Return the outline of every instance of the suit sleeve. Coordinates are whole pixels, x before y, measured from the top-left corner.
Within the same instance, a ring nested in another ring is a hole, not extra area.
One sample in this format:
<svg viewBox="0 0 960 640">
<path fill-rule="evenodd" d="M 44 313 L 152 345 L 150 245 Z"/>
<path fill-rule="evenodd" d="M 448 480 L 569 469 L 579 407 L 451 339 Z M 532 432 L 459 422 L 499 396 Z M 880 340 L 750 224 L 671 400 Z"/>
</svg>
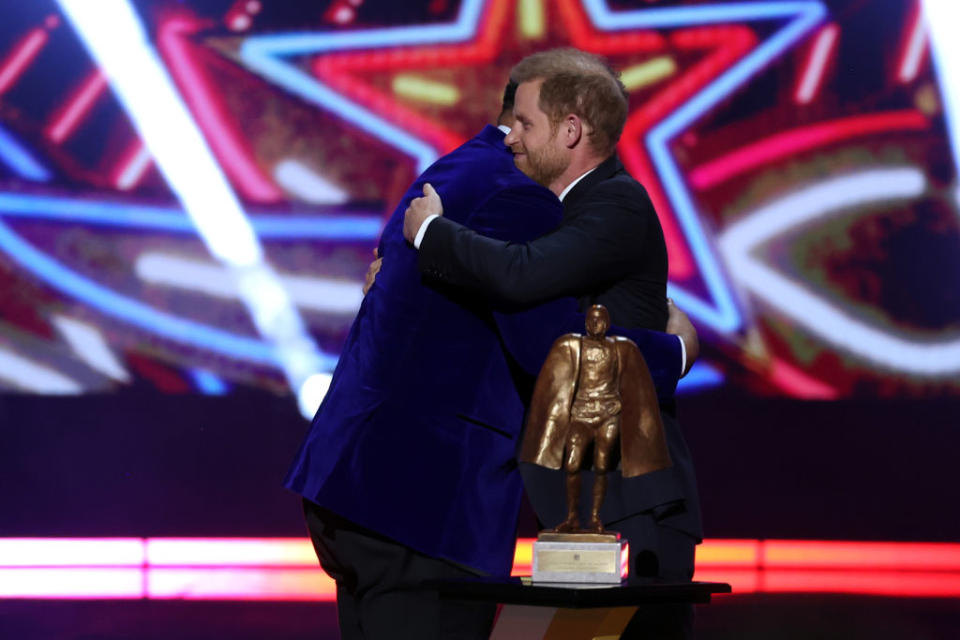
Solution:
<svg viewBox="0 0 960 640">
<path fill-rule="evenodd" d="M 515 311 L 499 311 L 494 313 L 494 318 L 508 352 L 531 375 L 537 375 L 554 341 L 565 333 L 583 333 L 585 329 L 585 315 L 579 311 L 576 299 L 571 296 L 555 297 L 551 300 Z M 511 239 L 524 240 L 537 237 L 558 221 L 557 201 L 549 202 L 538 199 L 538 191 L 510 189 L 498 194 L 473 213 L 468 221 L 470 227 L 499 239 L 488 241 L 509 243 Z M 666 400 L 673 396 L 681 371 L 681 356 L 679 338 L 669 334 L 643 329 L 624 329 L 613 326 L 608 333 L 630 338 L 638 345 L 646 360 L 660 400 Z M 444 218 L 437 218 L 428 229 L 428 236 L 435 225 Z"/>
<path fill-rule="evenodd" d="M 581 295 L 629 274 L 637 246 L 642 246 L 650 223 L 656 217 L 647 198 L 636 199 L 630 194 L 616 192 L 601 185 L 591 195 L 590 205 L 556 229 L 534 240 L 522 241 L 485 237 L 482 231 L 466 227 L 441 217 L 429 224 L 420 248 L 419 265 L 424 275 L 454 286 L 475 290 L 495 300 L 518 305 L 540 302 L 562 295 Z M 522 210 L 509 215 L 523 216 Z"/>
</svg>

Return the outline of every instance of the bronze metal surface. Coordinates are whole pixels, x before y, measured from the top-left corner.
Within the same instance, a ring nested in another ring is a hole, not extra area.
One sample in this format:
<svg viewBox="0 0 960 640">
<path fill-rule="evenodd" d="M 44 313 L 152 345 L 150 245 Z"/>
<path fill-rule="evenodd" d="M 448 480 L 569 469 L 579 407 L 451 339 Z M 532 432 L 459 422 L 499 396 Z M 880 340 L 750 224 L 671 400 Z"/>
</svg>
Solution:
<svg viewBox="0 0 960 640">
<path fill-rule="evenodd" d="M 606 486 L 606 473 L 614 471 L 619 457 L 622 476 L 631 477 L 670 467 L 672 463 L 668 452 L 655 388 L 644 358 L 634 343 L 624 337 L 605 337 L 610 322 L 607 310 L 601 305 L 593 305 L 586 314 L 587 335 L 566 334 L 555 341 L 537 378 L 520 453 L 520 460 L 567 472 L 568 519 L 553 531 L 603 533 L 599 512 Z M 576 509 L 580 492 L 580 469 L 591 462 L 584 459 L 592 444 L 594 453 L 592 464 L 595 474 L 590 523 L 581 529 Z"/>
</svg>

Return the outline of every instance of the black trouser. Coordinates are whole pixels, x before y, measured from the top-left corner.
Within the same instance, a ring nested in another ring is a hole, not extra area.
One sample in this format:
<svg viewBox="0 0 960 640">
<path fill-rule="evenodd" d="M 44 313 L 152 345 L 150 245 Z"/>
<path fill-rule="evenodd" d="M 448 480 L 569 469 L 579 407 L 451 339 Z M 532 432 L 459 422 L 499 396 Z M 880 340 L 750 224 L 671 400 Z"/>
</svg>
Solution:
<svg viewBox="0 0 960 640">
<path fill-rule="evenodd" d="M 424 582 L 477 578 L 476 574 L 446 561 L 425 556 L 376 533 L 355 524 L 305 499 L 304 512 L 314 546 L 322 567 L 336 582 L 339 626 L 343 640 L 416 639 L 450 638 L 455 639 L 487 639 L 491 631 L 496 611 L 496 604 L 464 602 L 441 599 L 436 591 L 421 587 Z"/>
</svg>

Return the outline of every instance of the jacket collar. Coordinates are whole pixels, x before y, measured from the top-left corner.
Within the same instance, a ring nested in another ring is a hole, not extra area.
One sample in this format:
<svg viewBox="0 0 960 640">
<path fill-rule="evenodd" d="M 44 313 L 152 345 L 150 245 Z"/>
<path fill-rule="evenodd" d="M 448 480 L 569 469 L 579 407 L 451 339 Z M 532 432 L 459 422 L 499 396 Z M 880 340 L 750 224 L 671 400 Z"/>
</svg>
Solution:
<svg viewBox="0 0 960 640">
<path fill-rule="evenodd" d="M 505 133 L 495 126 L 487 124 L 477 135 L 475 139 L 495 147 L 499 147 L 505 150 L 509 150 L 507 146 L 504 143 Z"/>
<path fill-rule="evenodd" d="M 623 166 L 615 152 L 581 180 L 565 197 L 563 201 L 564 210 L 567 211 L 576 206 L 578 202 L 584 198 L 596 185 L 603 181 L 608 179 L 623 170 Z"/>
</svg>

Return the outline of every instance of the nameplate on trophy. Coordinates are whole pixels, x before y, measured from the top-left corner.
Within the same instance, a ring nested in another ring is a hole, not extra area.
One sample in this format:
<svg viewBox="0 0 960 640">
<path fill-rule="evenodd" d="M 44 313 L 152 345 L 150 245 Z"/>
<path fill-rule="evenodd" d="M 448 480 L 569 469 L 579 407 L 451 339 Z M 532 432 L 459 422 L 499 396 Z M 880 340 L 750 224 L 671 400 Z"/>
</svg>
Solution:
<svg viewBox="0 0 960 640">
<path fill-rule="evenodd" d="M 533 582 L 538 583 L 592 584 L 620 584 L 627 573 L 628 551 L 628 544 L 626 540 L 621 540 L 618 534 L 584 534 L 580 533 L 562 534 L 545 532 L 540 535 L 534 544 L 533 555 Z"/>
</svg>

